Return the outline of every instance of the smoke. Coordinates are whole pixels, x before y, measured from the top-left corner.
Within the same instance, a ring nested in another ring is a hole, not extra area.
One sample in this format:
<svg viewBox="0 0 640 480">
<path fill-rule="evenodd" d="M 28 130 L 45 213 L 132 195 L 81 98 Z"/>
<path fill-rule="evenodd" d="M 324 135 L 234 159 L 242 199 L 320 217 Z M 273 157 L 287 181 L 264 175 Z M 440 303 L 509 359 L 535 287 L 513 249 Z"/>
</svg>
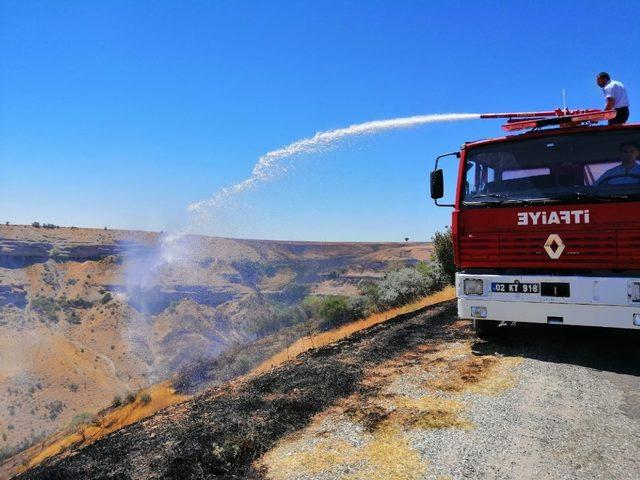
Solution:
<svg viewBox="0 0 640 480">
<path fill-rule="evenodd" d="M 243 181 L 225 188 L 214 194 L 211 198 L 189 205 L 187 210 L 199 216 L 205 215 L 208 210 L 216 209 L 224 205 L 230 197 L 253 188 L 261 182 L 267 182 L 287 172 L 288 168 L 287 160 L 302 154 L 319 153 L 335 147 L 338 143 L 348 138 L 381 133 L 385 131 L 410 128 L 430 123 L 449 122 L 476 119 L 480 118 L 480 114 L 459 113 L 421 115 L 392 119 L 371 121 L 353 125 L 343 128 L 316 133 L 313 137 L 302 139 L 276 150 L 267 153 L 258 160 L 253 169 L 251 176 Z"/>
<path fill-rule="evenodd" d="M 133 351 L 145 355 L 152 374 L 157 373 L 157 363 L 154 353 L 149 348 L 148 341 L 152 336 L 152 319 L 157 310 L 154 306 L 159 291 L 168 278 L 188 277 L 196 269 L 194 254 L 197 249 L 194 237 L 188 235 L 195 226 L 193 222 L 181 232 L 170 234 L 163 234 L 155 247 L 145 252 L 137 251 L 128 256 L 126 263 L 125 294 L 129 303 L 135 307 L 128 326 L 127 337 Z M 421 115 L 394 119 L 370 121 L 343 128 L 320 132 L 309 138 L 302 139 L 276 150 L 268 152 L 260 158 L 253 168 L 251 176 L 243 181 L 225 188 L 214 194 L 211 198 L 189 205 L 187 210 L 195 214 L 197 220 L 206 219 L 209 212 L 225 206 L 231 197 L 256 187 L 260 183 L 270 181 L 286 173 L 289 169 L 291 161 L 302 155 L 327 151 L 349 138 L 378 134 L 386 131 L 410 128 L 431 123 L 460 121 L 480 118 L 480 114 L 460 113 Z"/>
<path fill-rule="evenodd" d="M 164 307 L 163 291 L 172 276 L 173 269 L 184 270 L 185 266 L 189 267 L 192 260 L 192 250 L 184 233 L 175 233 L 161 234 L 154 245 L 142 248 L 132 243 L 125 252 L 124 289 L 121 293 L 130 306 L 126 327 L 122 333 L 130 349 L 130 353 L 142 358 L 148 366 L 148 379 L 157 380 L 162 372 L 160 363 L 151 341 L 154 336 L 153 317 Z"/>
</svg>

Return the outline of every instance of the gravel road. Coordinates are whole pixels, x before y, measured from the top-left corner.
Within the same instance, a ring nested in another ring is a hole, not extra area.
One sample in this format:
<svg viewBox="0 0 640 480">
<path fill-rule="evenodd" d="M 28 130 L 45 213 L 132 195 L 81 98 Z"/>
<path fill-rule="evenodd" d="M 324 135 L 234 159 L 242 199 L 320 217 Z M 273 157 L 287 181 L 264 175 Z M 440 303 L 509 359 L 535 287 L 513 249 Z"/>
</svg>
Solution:
<svg viewBox="0 0 640 480">
<path fill-rule="evenodd" d="M 523 361 L 515 370 L 516 385 L 499 396 L 467 395 L 468 417 L 476 426 L 472 429 L 415 430 L 410 433 L 412 445 L 428 463 L 427 479 L 608 479 L 640 479 L 640 337 L 637 332 L 567 327 L 519 326 L 507 328 L 507 333 L 489 342 L 478 342 L 473 345 L 475 353 L 522 357 Z"/>
</svg>

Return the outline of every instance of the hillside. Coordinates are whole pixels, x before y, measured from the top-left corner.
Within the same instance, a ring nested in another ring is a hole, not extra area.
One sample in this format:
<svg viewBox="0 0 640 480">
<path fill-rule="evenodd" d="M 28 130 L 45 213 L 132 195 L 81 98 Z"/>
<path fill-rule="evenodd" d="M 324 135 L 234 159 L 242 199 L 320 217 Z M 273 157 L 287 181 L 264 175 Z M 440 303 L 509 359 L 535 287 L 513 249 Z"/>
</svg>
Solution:
<svg viewBox="0 0 640 480">
<path fill-rule="evenodd" d="M 231 347 L 238 348 L 259 339 L 255 329 L 277 308 L 296 304 L 306 295 L 353 294 L 361 281 L 380 279 L 389 262 L 413 263 L 430 258 L 431 246 L 425 243 L 382 243 L 374 244 L 256 241 L 190 236 L 174 240 L 169 251 L 178 261 L 166 260 L 167 249 L 161 249 L 163 237 L 157 233 L 68 228 L 36 228 L 29 226 L 0 226 L 0 454 L 14 450 L 61 428 L 86 419 L 111 403 L 113 398 L 163 380 L 196 357 L 215 357 Z M 282 346 L 278 338 L 265 348 L 266 355 Z"/>
<path fill-rule="evenodd" d="M 490 342 L 478 342 L 467 323 L 456 318 L 454 301 L 449 301 L 372 326 L 329 345 L 307 351 L 296 359 L 254 377 L 240 379 L 209 390 L 83 448 L 68 450 L 15 478 L 25 480 L 76 478 L 171 479 L 246 478 L 281 480 L 308 479 L 398 479 L 491 478 L 635 479 L 640 465 L 640 411 L 636 408 L 640 374 L 635 357 L 637 337 L 624 332 L 574 328 L 548 329 L 541 325 L 515 328 Z"/>
</svg>

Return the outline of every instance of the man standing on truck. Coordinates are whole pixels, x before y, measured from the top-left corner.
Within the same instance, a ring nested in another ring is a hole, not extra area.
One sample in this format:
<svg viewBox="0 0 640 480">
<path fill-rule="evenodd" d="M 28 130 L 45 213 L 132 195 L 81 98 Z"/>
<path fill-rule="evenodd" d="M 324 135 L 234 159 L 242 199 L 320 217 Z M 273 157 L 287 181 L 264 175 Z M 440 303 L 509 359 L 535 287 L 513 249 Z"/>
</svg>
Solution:
<svg viewBox="0 0 640 480">
<path fill-rule="evenodd" d="M 600 72 L 597 77 L 597 85 L 602 88 L 606 102 L 604 110 L 611 110 L 615 109 L 617 113 L 615 117 L 607 122 L 609 125 L 616 124 L 623 124 L 629 119 L 629 103 L 627 93 L 624 85 L 620 82 L 615 80 L 611 80 L 610 75 L 606 72 Z"/>
<path fill-rule="evenodd" d="M 619 152 L 621 164 L 604 172 L 598 180 L 594 184 L 595 186 L 606 185 L 640 184 L 640 165 L 637 160 L 640 155 L 640 147 L 636 142 L 630 141 L 626 141 L 621 144 L 619 148 Z"/>
</svg>

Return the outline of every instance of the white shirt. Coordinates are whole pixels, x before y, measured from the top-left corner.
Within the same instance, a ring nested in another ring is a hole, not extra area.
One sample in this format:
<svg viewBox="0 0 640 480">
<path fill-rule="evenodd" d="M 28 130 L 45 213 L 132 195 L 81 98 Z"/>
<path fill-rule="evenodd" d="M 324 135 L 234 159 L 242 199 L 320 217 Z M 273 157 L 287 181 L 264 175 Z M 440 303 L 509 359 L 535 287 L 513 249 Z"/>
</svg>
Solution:
<svg viewBox="0 0 640 480">
<path fill-rule="evenodd" d="M 624 86 L 620 81 L 610 80 L 602 89 L 606 99 L 610 98 L 614 98 L 614 108 L 629 107 L 629 103 L 626 90 Z"/>
</svg>

